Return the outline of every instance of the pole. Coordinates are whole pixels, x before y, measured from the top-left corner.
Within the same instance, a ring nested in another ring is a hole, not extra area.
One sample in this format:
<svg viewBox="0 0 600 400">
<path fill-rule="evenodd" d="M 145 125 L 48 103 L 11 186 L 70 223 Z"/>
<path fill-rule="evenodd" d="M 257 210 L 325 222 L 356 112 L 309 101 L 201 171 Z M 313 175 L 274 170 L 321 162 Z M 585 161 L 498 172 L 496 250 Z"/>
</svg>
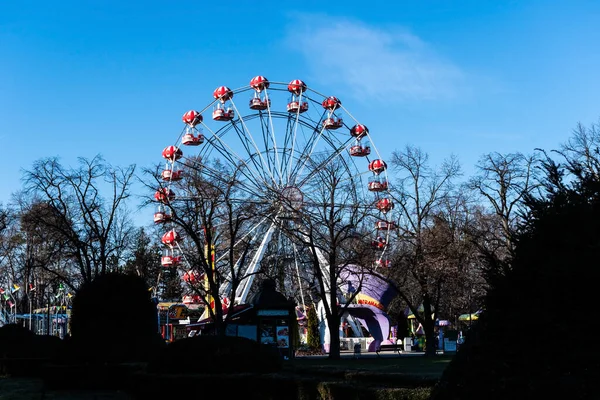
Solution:
<svg viewBox="0 0 600 400">
<path fill-rule="evenodd" d="M 165 330 L 165 338 L 168 342 L 169 340 L 169 315 L 171 306 L 170 305 L 167 309 L 166 321 Z"/>
<path fill-rule="evenodd" d="M 29 302 L 29 329 L 31 332 L 32 328 L 32 306 L 33 300 L 31 295 L 31 291 L 28 292 Z"/>
<path fill-rule="evenodd" d="M 15 298 L 12 293 L 12 290 L 8 292 L 11 298 L 14 303 L 13 307 L 11 307 L 12 317 L 12 322 L 16 324 L 17 322 L 16 318 L 17 310 L 17 302 Z"/>
<path fill-rule="evenodd" d="M 65 337 L 68 333 L 69 335 L 69 319 L 68 308 L 70 300 L 70 298 L 67 293 L 67 297 L 65 301 L 66 306 L 65 307 Z"/>
<path fill-rule="evenodd" d="M 66 326 L 67 317 L 67 313 L 66 300 L 64 292 L 63 293 L 61 298 L 62 302 L 62 306 L 61 307 L 64 313 L 63 322 L 63 328 L 61 331 L 61 339 L 64 339 L 64 337 L 66 333 L 67 325 Z"/>
<path fill-rule="evenodd" d="M 49 284 L 46 289 L 47 289 L 47 320 L 46 333 L 49 337 L 50 335 L 50 327 L 51 321 L 50 316 L 51 318 L 50 309 L 50 301 Z"/>
</svg>

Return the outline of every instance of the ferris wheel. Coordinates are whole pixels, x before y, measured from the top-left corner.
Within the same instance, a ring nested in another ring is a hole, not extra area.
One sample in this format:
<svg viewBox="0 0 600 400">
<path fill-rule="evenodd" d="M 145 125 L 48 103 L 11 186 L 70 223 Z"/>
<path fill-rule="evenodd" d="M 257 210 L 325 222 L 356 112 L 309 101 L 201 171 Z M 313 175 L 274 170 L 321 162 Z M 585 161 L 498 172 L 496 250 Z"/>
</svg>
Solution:
<svg viewBox="0 0 600 400">
<path fill-rule="evenodd" d="M 161 184 L 154 197 L 157 206 L 154 215 L 154 222 L 164 227 L 162 241 L 164 248 L 161 263 L 165 268 L 179 267 L 185 280 L 200 279 L 187 264 L 181 245 L 183 237 L 171 223 L 177 210 L 177 201 L 204 194 L 186 190 L 182 183 L 191 178 L 188 171 L 193 171 L 194 178 L 222 179 L 229 170 L 230 184 L 235 187 L 234 203 L 242 205 L 258 205 L 260 217 L 250 231 L 256 245 L 245 268 L 248 276 L 235 294 L 234 303 L 244 303 L 248 295 L 254 274 L 266 265 L 279 264 L 290 271 L 290 288 L 302 289 L 302 285 L 291 276 L 300 276 L 306 260 L 306 253 L 290 235 L 291 231 L 302 234 L 304 228 L 298 215 L 317 213 L 326 198 L 340 209 L 363 209 L 366 216 L 356 228 L 361 232 L 360 239 L 366 241 L 373 251 L 373 268 L 387 268 L 391 265 L 387 257 L 391 231 L 395 230 L 392 213 L 394 205 L 389 195 L 387 166 L 374 145 L 373 138 L 366 125 L 356 120 L 337 97 L 322 94 L 298 79 L 287 82 L 270 82 L 265 76 L 256 76 L 246 85 L 236 89 L 219 85 L 209 97 L 205 107 L 185 112 L 182 117 L 183 127 L 178 137 L 162 151 L 164 167 L 160 173 Z M 343 189 L 333 196 L 328 193 L 333 184 Z M 327 268 L 327 258 L 319 254 L 320 268 Z M 228 284 L 226 278 L 221 287 L 221 293 L 227 293 Z M 213 256 L 219 260 L 218 252 Z"/>
</svg>

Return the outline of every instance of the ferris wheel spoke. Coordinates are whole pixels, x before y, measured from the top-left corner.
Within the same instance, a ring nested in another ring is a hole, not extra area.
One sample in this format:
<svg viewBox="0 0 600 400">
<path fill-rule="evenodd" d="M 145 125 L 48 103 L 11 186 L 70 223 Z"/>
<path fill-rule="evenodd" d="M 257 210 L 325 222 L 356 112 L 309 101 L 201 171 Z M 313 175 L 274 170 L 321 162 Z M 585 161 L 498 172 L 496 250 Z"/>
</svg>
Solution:
<svg viewBox="0 0 600 400">
<path fill-rule="evenodd" d="M 240 143 L 246 152 L 247 156 L 247 159 L 251 162 L 254 167 L 254 171 L 259 174 L 264 182 L 272 181 L 273 180 L 272 176 L 256 158 L 262 158 L 258 153 L 252 151 L 244 131 L 239 129 L 236 125 L 234 129 L 237 135 L 240 140 Z"/>
<path fill-rule="evenodd" d="M 324 129 L 319 130 L 321 131 L 315 131 L 309 140 L 307 147 L 303 151 L 298 158 L 298 162 L 292 176 L 294 181 L 299 177 L 300 177 L 304 169 L 308 163 L 316 148 L 319 143 L 319 139 L 324 137 L 323 133 Z M 335 151 L 333 157 L 335 157 L 343 151 L 340 147 L 339 151 Z M 331 139 L 327 137 L 326 141 L 331 145 Z"/>
<path fill-rule="evenodd" d="M 321 162 L 312 169 L 306 176 L 302 177 L 302 180 L 296 186 L 300 187 L 304 186 L 307 182 L 318 174 L 320 170 L 328 165 L 336 159 L 346 150 L 346 146 L 339 146 L 334 152 L 330 154 Z"/>
<path fill-rule="evenodd" d="M 263 117 L 262 119 L 263 115 L 261 112 L 261 125 L 263 128 L 263 135 L 266 144 L 270 140 L 272 140 L 273 146 L 273 161 L 276 171 L 278 172 L 279 184 L 283 184 L 283 173 L 281 167 L 281 162 L 279 159 L 279 152 L 275 132 L 274 122 L 271 105 L 271 101 L 268 90 L 265 88 L 265 99 L 267 107 L 266 111 L 267 117 L 266 122 Z M 269 148 L 269 146 L 267 145 L 264 147 Z"/>
<path fill-rule="evenodd" d="M 286 181 L 288 184 L 291 183 L 291 176 L 294 157 L 295 151 L 297 143 L 298 127 L 300 126 L 300 116 L 302 107 L 300 105 L 297 109 L 293 119 L 289 121 L 293 121 L 291 129 L 289 129 L 285 132 L 290 134 L 288 139 L 286 134 L 286 144 L 289 138 L 290 148 L 288 159 L 286 175 Z M 304 91 L 301 91 L 298 97 L 298 103 L 303 105 L 303 99 Z"/>
<path fill-rule="evenodd" d="M 241 258 L 236 261 L 233 270 L 229 269 L 224 276 L 224 280 L 221 286 L 220 291 L 223 295 L 228 294 L 231 289 L 232 283 L 232 275 L 240 273 Z M 260 226 L 264 226 L 266 221 L 268 221 L 268 217 L 264 217 L 263 219 L 258 222 L 253 226 L 249 228 L 248 232 L 247 232 L 235 242 L 234 247 L 238 247 L 242 243 L 249 237 L 255 233 Z M 227 250 L 219 257 L 217 257 L 216 262 L 219 262 L 229 255 L 229 251 Z"/>
<path fill-rule="evenodd" d="M 253 160 L 257 155 L 263 168 L 258 168 L 258 170 L 262 170 L 264 173 L 269 175 L 271 182 L 276 183 L 275 177 L 274 177 L 272 169 L 265 161 L 261 150 L 258 146 L 253 136 L 251 131 L 248 127 L 244 119 L 245 118 L 238 118 L 239 123 L 241 124 L 243 129 L 240 130 L 237 125 L 238 124 L 233 124 L 239 138 L 251 159 Z M 233 108 L 239 116 L 239 111 L 232 99 Z M 264 180 L 267 180 L 266 176 Z"/>
<path fill-rule="evenodd" d="M 250 197 L 258 197 L 266 201 L 266 198 L 259 193 L 261 192 L 257 192 L 257 184 L 255 183 L 251 185 L 248 183 L 254 183 L 244 180 L 236 179 L 232 177 L 224 176 L 222 171 L 217 170 L 205 165 L 198 167 L 188 164 L 189 167 L 197 171 L 202 171 L 208 177 L 215 181 L 220 182 L 229 185 L 235 185 L 236 188 L 244 192 Z"/>
<path fill-rule="evenodd" d="M 292 129 L 288 130 L 291 133 L 290 138 L 290 145 L 291 145 L 288 158 L 288 162 L 286 166 L 286 182 L 290 182 L 290 176 L 291 172 L 292 162 L 291 162 L 294 158 L 297 130 L 299 125 L 298 123 L 300 115 L 300 108 L 299 107 L 293 120 Z M 302 96 L 300 96 L 300 101 L 301 103 Z"/>
<path fill-rule="evenodd" d="M 281 185 L 283 181 L 281 168 L 279 161 L 277 145 L 273 138 L 274 137 L 271 126 L 269 124 L 270 116 L 263 114 L 261 111 L 259 115 L 260 125 L 260 129 L 262 136 L 264 147 L 264 154 L 269 168 L 276 177 L 276 185 Z"/>
<path fill-rule="evenodd" d="M 240 170 L 240 171 L 247 179 L 255 184 L 257 188 L 263 187 L 264 185 L 268 185 L 268 181 L 264 177 L 258 170 L 254 170 L 246 160 L 239 155 L 229 146 L 225 142 L 220 136 L 213 133 L 211 137 L 208 141 L 220 154 L 230 162 L 231 166 Z M 240 163 L 247 168 L 239 168 Z"/>
</svg>

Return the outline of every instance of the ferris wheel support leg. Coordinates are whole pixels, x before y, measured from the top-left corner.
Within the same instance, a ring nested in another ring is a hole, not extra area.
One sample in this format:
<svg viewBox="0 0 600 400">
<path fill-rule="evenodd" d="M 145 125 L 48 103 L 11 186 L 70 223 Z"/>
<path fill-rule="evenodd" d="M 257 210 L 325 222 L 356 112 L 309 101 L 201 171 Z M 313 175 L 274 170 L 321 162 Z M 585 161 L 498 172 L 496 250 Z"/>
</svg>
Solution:
<svg viewBox="0 0 600 400">
<path fill-rule="evenodd" d="M 329 264 L 323 252 L 319 248 L 315 248 L 315 250 L 320 269 L 324 282 L 326 291 L 329 292 L 331 289 L 331 285 L 329 279 Z M 301 232 L 306 242 L 310 244 L 310 239 L 308 234 L 304 232 Z"/>
<path fill-rule="evenodd" d="M 261 261 L 267 246 L 275 229 L 275 223 L 272 223 L 269 228 L 251 262 L 246 270 L 245 278 L 242 281 L 238 290 L 236 294 L 235 300 L 235 304 L 243 304 L 246 300 L 247 296 L 249 292 L 259 265 Z"/>
<path fill-rule="evenodd" d="M 348 313 L 345 313 L 343 317 L 348 323 L 348 324 L 352 330 L 354 335 L 354 337 L 362 337 L 363 335 L 362 329 L 361 329 L 359 325 L 356 321 L 353 316 Z"/>
<path fill-rule="evenodd" d="M 232 282 L 231 281 L 232 275 L 231 271 L 228 271 L 224 280 L 219 289 L 219 295 L 222 297 L 226 297 L 228 296 L 232 286 Z M 233 270 L 237 273 L 239 272 L 241 257 L 236 262 L 233 268 Z"/>
</svg>

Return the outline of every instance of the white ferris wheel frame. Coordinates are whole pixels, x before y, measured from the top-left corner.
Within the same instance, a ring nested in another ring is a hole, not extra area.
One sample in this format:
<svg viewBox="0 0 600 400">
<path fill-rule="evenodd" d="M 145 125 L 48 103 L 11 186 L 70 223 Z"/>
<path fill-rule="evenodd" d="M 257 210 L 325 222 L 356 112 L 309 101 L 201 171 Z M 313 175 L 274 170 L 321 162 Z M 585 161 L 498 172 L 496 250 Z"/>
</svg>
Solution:
<svg viewBox="0 0 600 400">
<path fill-rule="evenodd" d="M 204 137 L 197 155 L 205 160 L 215 150 L 227 163 L 245 166 L 240 170 L 246 180 L 238 186 L 249 195 L 258 195 L 257 189 L 263 187 L 276 187 L 281 190 L 296 188 L 302 193 L 301 189 L 318 171 L 318 167 L 322 167 L 341 157 L 345 157 L 352 146 L 361 141 L 370 142 L 371 153 L 355 159 L 364 159 L 364 170 L 346 178 L 360 181 L 359 175 L 373 174 L 389 184 L 386 168 L 376 174 L 368 168 L 370 160 L 382 160 L 369 131 L 359 138 L 353 137 L 348 132 L 351 127 L 361 124 L 340 102 L 335 110 L 322 108 L 317 113 L 306 114 L 299 108 L 294 112 L 285 111 L 277 111 L 271 106 L 278 92 L 285 92 L 291 83 L 269 82 L 269 86 L 259 91 L 248 85 L 229 91 L 232 97 L 225 100 L 216 97 L 198 112 L 202 117 L 201 124 L 184 126 L 174 145 L 175 149 L 192 148 L 183 144 L 182 139 L 187 132 Z M 251 229 L 251 233 L 260 225 L 269 224 L 256 251 L 247 267 L 233 302 L 240 304 L 245 302 L 267 246 L 277 226 L 276 222 L 264 220 Z M 306 86 L 299 94 L 287 92 L 292 102 L 297 101 L 299 106 L 305 103 L 314 108 L 321 106 L 328 97 Z M 242 93 L 251 92 L 250 104 L 257 97 L 267 105 L 263 111 L 250 109 L 248 113 L 243 113 L 243 108 L 236 103 Z M 310 164 L 323 141 L 328 142 L 332 150 L 316 168 Z M 204 117 L 211 108 L 232 112 L 232 120 L 214 120 L 208 115 Z M 391 228 L 383 229 L 385 237 L 383 247 L 379 249 L 376 267 L 382 263 L 388 247 Z M 345 115 L 343 125 L 335 130 L 324 127 L 325 118 L 342 121 L 339 115 Z M 166 161 L 165 169 L 172 176 L 181 161 L 174 159 Z M 380 213 L 383 226 L 393 227 L 392 215 L 390 211 Z M 220 288 L 221 296 L 228 295 L 231 288 L 230 278 L 226 277 Z M 274 121 L 286 121 L 285 137 L 280 138 Z M 329 266 L 322 251 L 317 251 L 320 267 L 324 272 Z M 258 118 L 263 132 L 255 132 L 249 123 Z M 390 190 L 386 185 L 386 190 L 374 192 L 374 200 L 379 198 Z M 166 188 L 169 189 L 172 183 L 170 179 L 166 179 Z M 181 262 L 189 264 L 184 256 Z M 330 282 L 325 282 L 327 288 L 331 287 Z M 311 136 L 301 135 L 309 131 Z M 262 141 L 256 136 L 262 133 Z M 346 115 L 352 123 L 347 124 Z M 304 293 L 300 293 L 304 304 Z M 328 273 L 323 273 L 323 277 L 328 277 Z M 294 253 L 298 252 L 294 245 Z"/>
</svg>

